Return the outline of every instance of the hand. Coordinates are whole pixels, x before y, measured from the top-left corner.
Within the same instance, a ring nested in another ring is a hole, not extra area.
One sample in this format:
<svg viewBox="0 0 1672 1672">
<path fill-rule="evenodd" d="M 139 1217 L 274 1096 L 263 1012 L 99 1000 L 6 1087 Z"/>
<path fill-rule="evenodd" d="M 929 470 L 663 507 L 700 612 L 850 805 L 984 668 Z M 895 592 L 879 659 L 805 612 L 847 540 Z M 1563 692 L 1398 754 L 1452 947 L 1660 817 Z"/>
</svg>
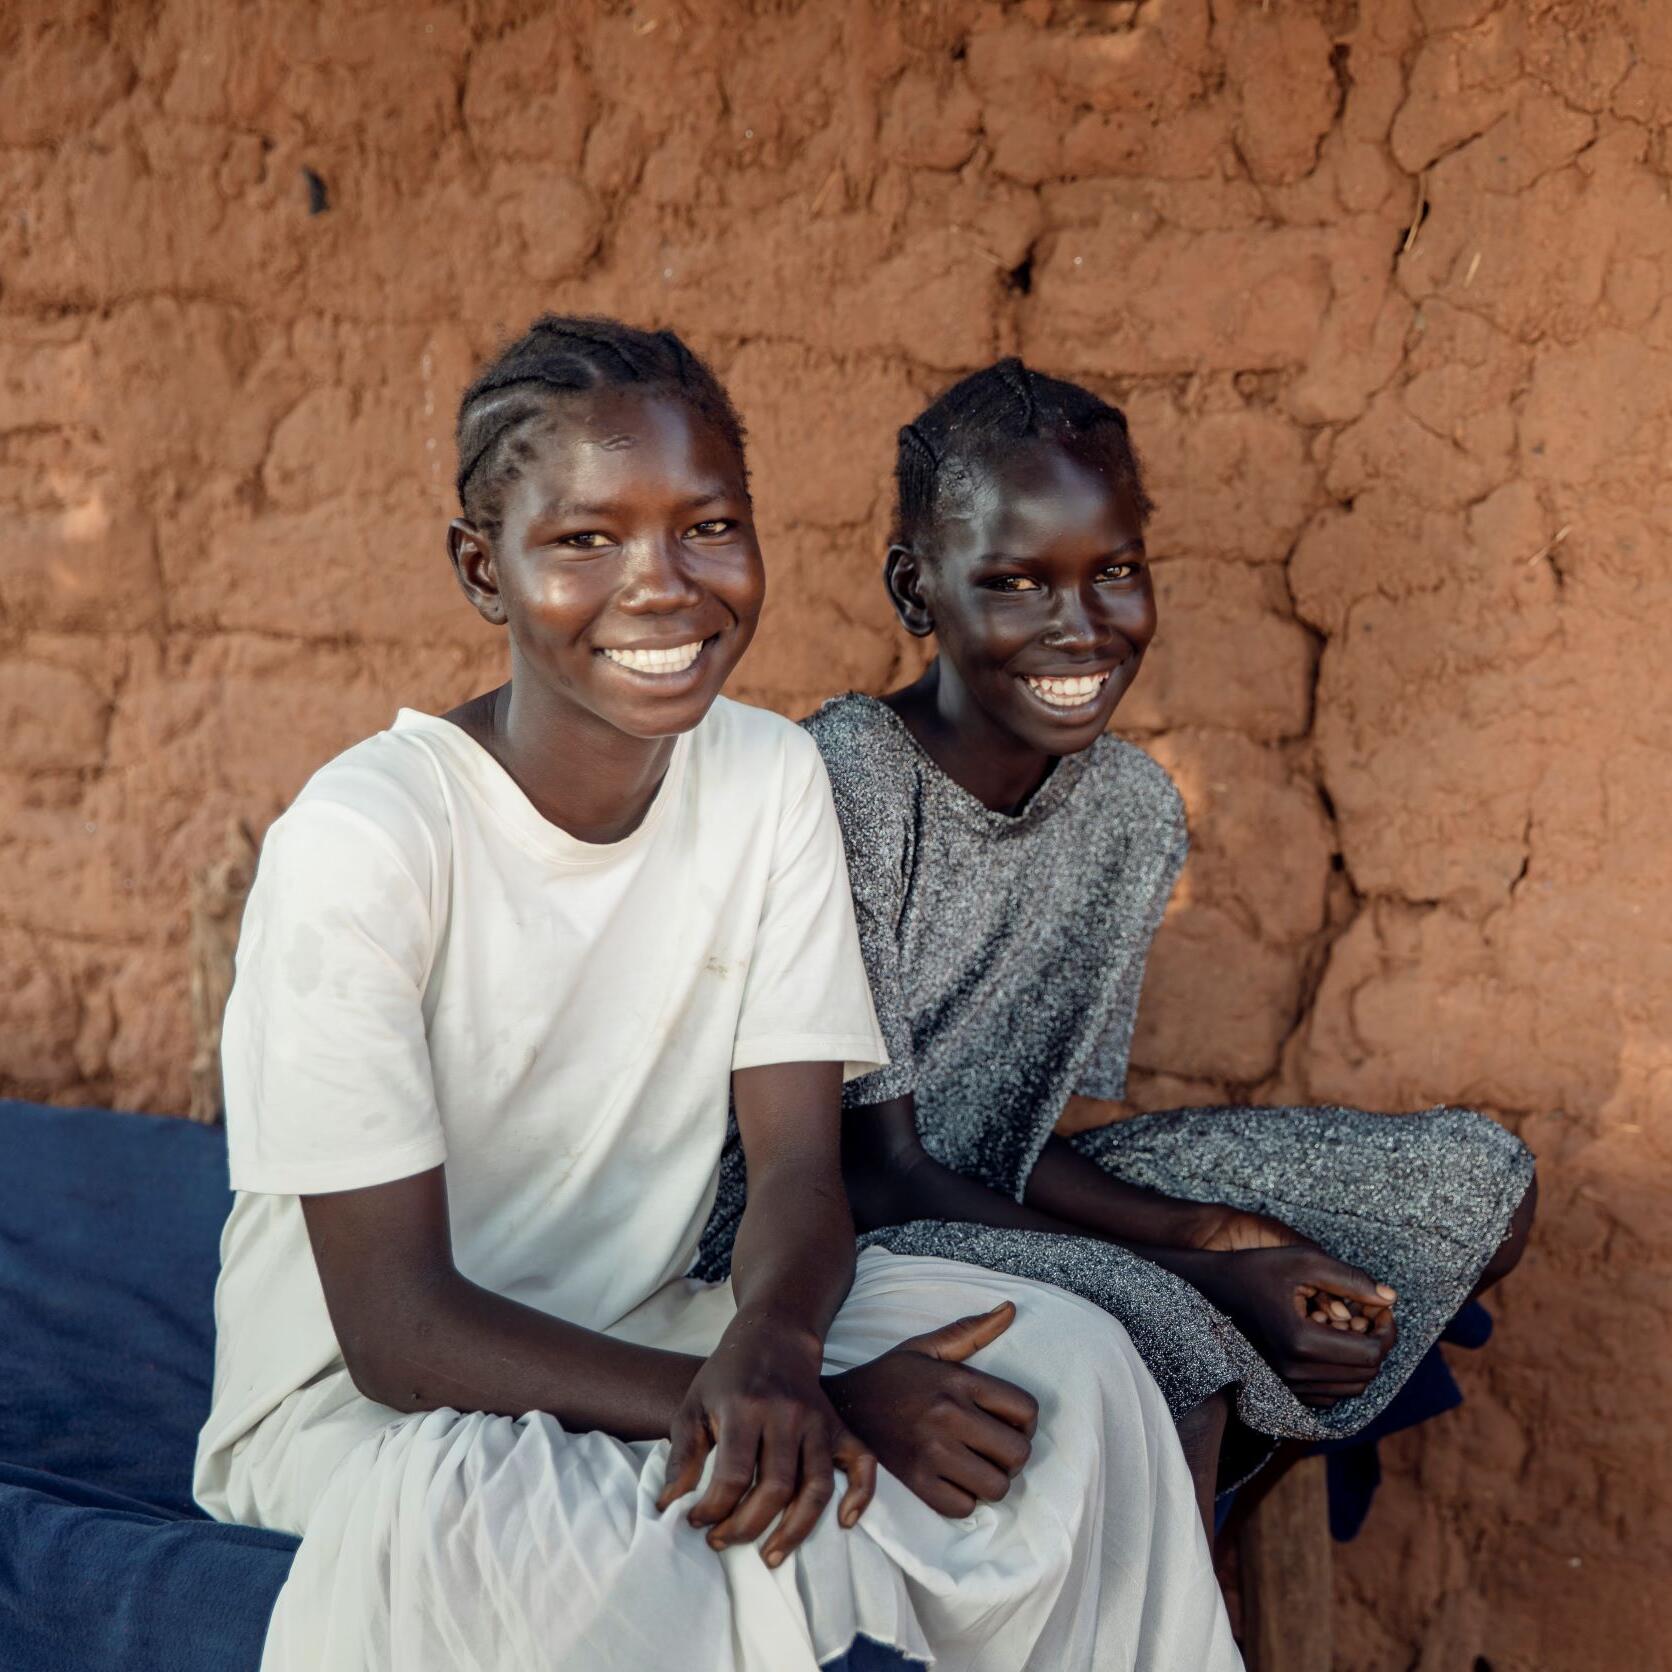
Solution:
<svg viewBox="0 0 1672 1672">
<path fill-rule="evenodd" d="M 838 1514 L 842 1526 L 851 1529 L 869 1503 L 875 1490 L 876 1459 L 840 1419 L 819 1381 L 820 1345 L 813 1337 L 798 1342 L 790 1332 L 739 1316 L 699 1372 L 671 1426 L 672 1444 L 659 1511 L 696 1488 L 709 1450 L 718 1448 L 708 1490 L 688 1514 L 693 1527 L 709 1526 L 708 1542 L 717 1552 L 731 1544 L 754 1542 L 778 1518 L 776 1527 L 760 1554 L 774 1568 L 810 1534 L 834 1492 L 833 1469 L 842 1468 L 848 1482 Z"/>
<path fill-rule="evenodd" d="M 1214 1255 L 1192 1279 L 1207 1297 L 1234 1318 L 1266 1356 L 1273 1369 L 1303 1404 L 1320 1409 L 1365 1392 L 1397 1338 L 1393 1315 L 1394 1291 L 1308 1243 Z"/>
<path fill-rule="evenodd" d="M 1296 1245 L 1308 1241 L 1282 1222 L 1269 1216 L 1214 1204 L 1203 1204 L 1193 1216 L 1185 1246 L 1204 1251 L 1241 1252 L 1255 1249 Z"/>
<path fill-rule="evenodd" d="M 825 1380 L 833 1402 L 846 1421 L 870 1443 L 881 1463 L 935 1511 L 954 1518 L 970 1515 L 978 1501 L 1000 1501 L 1029 1457 L 1038 1413 L 1037 1402 L 1020 1387 L 964 1365 L 963 1361 L 1003 1333 L 1015 1319 L 1015 1306 L 1007 1301 L 988 1313 L 964 1318 L 903 1342 L 876 1359 Z"/>
</svg>

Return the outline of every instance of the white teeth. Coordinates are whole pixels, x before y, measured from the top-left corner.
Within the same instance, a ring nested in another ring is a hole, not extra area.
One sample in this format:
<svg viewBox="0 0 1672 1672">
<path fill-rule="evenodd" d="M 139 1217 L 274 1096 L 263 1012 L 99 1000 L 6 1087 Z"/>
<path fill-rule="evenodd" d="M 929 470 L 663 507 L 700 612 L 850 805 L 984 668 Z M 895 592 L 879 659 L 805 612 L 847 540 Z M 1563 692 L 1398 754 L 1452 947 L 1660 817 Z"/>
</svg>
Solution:
<svg viewBox="0 0 1672 1672">
<path fill-rule="evenodd" d="M 1108 673 L 1068 678 L 1026 676 L 1026 683 L 1033 692 L 1050 705 L 1065 708 L 1082 706 L 1098 694 L 1109 677 Z"/>
<path fill-rule="evenodd" d="M 682 672 L 693 664 L 702 650 L 705 641 L 699 640 L 682 646 L 660 649 L 624 649 L 602 648 L 601 653 L 606 659 L 641 673 L 661 674 Z"/>
</svg>

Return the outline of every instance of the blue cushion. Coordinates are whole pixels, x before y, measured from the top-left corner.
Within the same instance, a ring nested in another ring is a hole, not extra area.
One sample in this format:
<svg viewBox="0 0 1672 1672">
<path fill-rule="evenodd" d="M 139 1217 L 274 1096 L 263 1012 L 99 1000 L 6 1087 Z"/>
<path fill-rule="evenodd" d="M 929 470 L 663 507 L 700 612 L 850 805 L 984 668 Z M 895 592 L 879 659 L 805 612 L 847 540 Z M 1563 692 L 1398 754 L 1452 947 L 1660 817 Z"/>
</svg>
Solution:
<svg viewBox="0 0 1672 1672">
<path fill-rule="evenodd" d="M 196 1432 L 208 1409 L 213 1359 L 213 1297 L 220 1232 L 230 1204 L 223 1133 L 180 1120 L 43 1108 L 0 1099 L 0 1341 L 5 1341 L 6 1377 L 0 1389 L 0 1635 L 6 1672 L 66 1672 L 108 1667 L 137 1672 L 254 1672 L 275 1597 L 288 1572 L 296 1539 L 205 1519 L 189 1497 Z"/>
<path fill-rule="evenodd" d="M 213 1358 L 213 1298 L 220 1232 L 231 1203 L 222 1131 L 175 1119 L 51 1109 L 0 1100 L 0 1340 L 6 1341 L 8 1396 L 0 1400 L 0 1459 L 85 1481 L 177 1514 L 197 1515 L 189 1490 L 196 1432 L 208 1409 Z"/>
<path fill-rule="evenodd" d="M 196 1434 L 209 1406 L 213 1358 L 213 1298 L 220 1233 L 231 1203 L 223 1131 L 180 1120 L 87 1110 L 65 1111 L 0 1099 L 0 1335 L 6 1363 L 0 1383 L 0 1672 L 256 1672 L 271 1611 L 298 1542 L 288 1535 L 216 1523 L 202 1516 L 189 1495 Z M 860 1639 L 828 1672 L 896 1672 L 911 1665 L 894 1651 Z"/>
<path fill-rule="evenodd" d="M 297 1543 L 289 1535 L 169 1515 L 147 1504 L 54 1475 L 0 1463 L 0 1640 L 6 1672 L 85 1672 L 103 1667 L 131 1672 L 256 1672 L 269 1619 Z"/>
</svg>

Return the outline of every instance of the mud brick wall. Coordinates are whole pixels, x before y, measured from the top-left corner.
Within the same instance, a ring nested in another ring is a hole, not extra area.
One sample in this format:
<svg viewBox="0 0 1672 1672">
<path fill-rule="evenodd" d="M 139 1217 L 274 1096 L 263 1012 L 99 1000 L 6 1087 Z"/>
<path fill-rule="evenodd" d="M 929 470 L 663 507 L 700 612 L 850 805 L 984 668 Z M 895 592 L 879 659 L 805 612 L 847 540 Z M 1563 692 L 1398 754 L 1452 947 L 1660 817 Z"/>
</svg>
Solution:
<svg viewBox="0 0 1672 1672">
<path fill-rule="evenodd" d="M 799 714 L 839 688 L 882 689 L 915 668 L 878 586 L 892 431 L 928 393 L 1000 351 L 1082 378 L 1126 404 L 1153 476 L 1162 637 L 1122 717 L 1184 787 L 1196 849 L 1154 957 L 1138 1053 L 1144 1104 L 1279 1094 L 1398 1108 L 1461 1100 L 1499 1112 L 1542 1156 L 1541 1238 L 1503 1301 L 1494 1349 L 1464 1363 L 1465 1412 L 1384 1449 L 1391 1476 L 1369 1531 L 1338 1563 L 1339 1668 L 1536 1672 L 1659 1664 L 1659 1597 L 1672 1555 L 1665 1413 L 1672 1151 L 1672 771 L 1670 202 L 1672 8 L 1656 0 L 845 0 L 371 6 L 346 0 L 11 0 L 0 29 L 0 1085 L 29 1096 L 178 1110 L 191 1054 L 184 945 L 188 883 L 240 818 L 259 832 L 321 761 L 408 705 L 442 706 L 497 679 L 501 649 L 456 595 L 443 558 L 453 401 L 474 359 L 542 308 L 598 309 L 686 330 L 724 371 L 750 422 L 773 595 L 737 694 Z"/>
</svg>

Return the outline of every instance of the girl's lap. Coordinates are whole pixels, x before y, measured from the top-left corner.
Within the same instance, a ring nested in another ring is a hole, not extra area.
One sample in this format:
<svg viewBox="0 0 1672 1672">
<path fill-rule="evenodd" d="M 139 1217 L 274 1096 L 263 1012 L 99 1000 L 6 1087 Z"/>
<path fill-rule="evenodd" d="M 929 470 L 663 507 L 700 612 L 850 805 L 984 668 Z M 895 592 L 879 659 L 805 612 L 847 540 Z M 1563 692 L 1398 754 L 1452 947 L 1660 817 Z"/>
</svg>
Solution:
<svg viewBox="0 0 1672 1672">
<path fill-rule="evenodd" d="M 359 1393 L 346 1369 L 338 1368 L 293 1394 L 258 1427 L 240 1453 L 229 1493 L 236 1519 L 302 1533 L 320 1501 L 356 1451 L 372 1457 L 395 1448 L 409 1455 L 416 1434 L 425 1454 L 449 1453 L 478 1469 L 494 1460 L 537 1451 L 569 1455 L 582 1468 L 636 1481 L 665 1442 L 623 1442 L 602 1434 L 570 1432 L 548 1416 L 511 1417 L 444 1411 L 404 1415 L 377 1404 Z M 873 1248 L 860 1253 L 854 1284 L 826 1339 L 825 1370 L 838 1372 L 885 1353 L 905 1340 L 1012 1300 L 1018 1313 L 1010 1329 L 971 1361 L 977 1367 L 1018 1382 L 1044 1402 L 1051 1388 L 1071 1387 L 1087 1376 L 1147 1384 L 1146 1405 L 1160 1398 L 1119 1322 L 1097 1306 L 1046 1282 L 943 1258 L 904 1256 Z M 729 1283 L 706 1284 L 686 1279 L 663 1286 L 609 1332 L 644 1345 L 701 1355 L 712 1351 L 735 1312 Z M 660 1490 L 660 1461 L 649 1471 Z"/>
<path fill-rule="evenodd" d="M 300 1560 L 362 1599 L 357 1617 L 397 1664 L 420 1667 L 476 1637 L 529 1649 L 560 1642 L 584 1657 L 596 1643 L 622 1653 L 633 1621 L 658 1621 L 650 1635 L 666 1651 L 669 1611 L 685 1618 L 693 1665 L 733 1665 L 708 1645 L 736 1629 L 766 1634 L 736 1665 L 798 1667 L 846 1644 L 855 1628 L 921 1653 L 929 1643 L 979 1642 L 985 1621 L 1031 1642 L 1033 1614 L 1070 1579 L 1081 1537 L 1155 1538 L 1167 1575 L 1210 1581 L 1185 1469 L 1162 1398 L 1117 1322 L 1087 1302 L 1044 1284 L 943 1259 L 862 1253 L 851 1293 L 828 1336 L 826 1367 L 841 1370 L 955 1319 L 1014 1301 L 1017 1321 L 970 1362 L 1029 1388 L 1042 1405 L 1032 1458 L 1008 1498 L 953 1521 L 936 1514 L 886 1472 L 856 1534 L 837 1526 L 832 1503 L 793 1563 L 774 1578 L 748 1545 L 714 1554 L 684 1518 L 692 1499 L 659 1511 L 668 1442 L 623 1442 L 595 1432 L 571 1433 L 546 1414 L 517 1418 L 441 1411 L 391 1417 L 333 1455 L 327 1439 L 301 1454 L 318 1490 Z M 285 1615 L 275 1667 L 313 1666 L 319 1649 L 315 1623 L 293 1610 Z M 712 1286 L 685 1285 L 661 1303 L 665 1312 L 695 1314 L 710 1332 L 729 1307 Z M 355 1424 L 373 1424 L 379 1409 L 336 1388 L 318 1401 L 343 1400 L 335 1438 L 346 1443 Z"/>
<path fill-rule="evenodd" d="M 1016 1317 L 1004 1334 L 970 1360 L 975 1367 L 1024 1385 L 1046 1410 L 1052 1391 L 1090 1377 L 1136 1379 L 1152 1394 L 1155 1386 L 1120 1322 L 1101 1307 L 1049 1280 L 933 1254 L 903 1254 L 872 1246 L 859 1255 L 854 1284 L 826 1339 L 826 1368 L 843 1370 L 889 1350 L 901 1341 L 965 1317 L 986 1313 L 1007 1300 L 1015 1305 Z"/>
<path fill-rule="evenodd" d="M 1465 1293 L 1500 1243 L 1533 1175 L 1532 1155 L 1505 1127 L 1474 1111 L 1446 1106 L 1398 1116 L 1328 1105 L 1309 1107 L 1232 1107 L 1177 1110 L 1132 1117 L 1073 1136 L 1073 1146 L 1118 1178 L 1186 1199 L 1208 1201 L 1276 1217 L 1341 1259 L 1354 1263 L 1402 1289 L 1432 1280 L 1449 1293 L 1466 1270 Z"/>
</svg>

